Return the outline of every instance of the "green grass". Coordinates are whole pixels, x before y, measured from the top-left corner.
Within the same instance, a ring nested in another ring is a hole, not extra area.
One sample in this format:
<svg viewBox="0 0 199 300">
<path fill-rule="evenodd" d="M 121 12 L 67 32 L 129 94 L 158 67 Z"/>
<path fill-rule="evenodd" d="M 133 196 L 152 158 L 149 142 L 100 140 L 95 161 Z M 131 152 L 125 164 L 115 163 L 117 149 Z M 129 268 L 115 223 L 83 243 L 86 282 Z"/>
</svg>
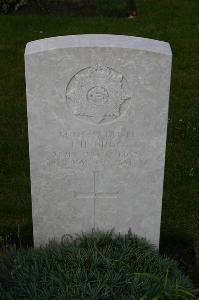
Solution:
<svg viewBox="0 0 199 300">
<path fill-rule="evenodd" d="M 5 236 L 12 232 L 17 232 L 17 226 L 20 225 L 21 235 L 26 241 L 32 237 L 31 212 L 28 147 L 24 67 L 24 61 L 23 56 L 26 43 L 32 40 L 60 35 L 91 33 L 105 33 L 141 36 L 170 42 L 173 53 L 173 63 L 171 89 L 169 117 L 164 188 L 163 207 L 161 233 L 161 245 L 166 240 L 187 240 L 188 248 L 192 249 L 195 240 L 199 240 L 199 202 L 199 90 L 199 61 L 198 57 L 199 41 L 199 3 L 195 0 L 137 0 L 139 15 L 135 20 L 97 17 L 75 17 L 33 16 L 29 15 L 23 16 L 0 16 L 0 148 L 0 236 Z"/>
<path fill-rule="evenodd" d="M 0 260 L 0 295 L 2 300 L 16 299 L 37 300 L 55 299 L 59 300 L 72 299 L 108 300 L 109 299 L 137 300 L 146 295 L 145 300 L 154 299 L 168 299 L 191 299 L 191 297 L 176 297 L 183 294 L 182 290 L 191 291 L 192 285 L 189 279 L 181 272 L 176 263 L 166 258 L 161 257 L 153 247 L 147 244 L 145 240 L 134 237 L 130 232 L 124 236 L 119 235 L 115 235 L 111 232 L 106 233 L 94 232 L 88 235 L 82 235 L 73 240 L 65 240 L 61 245 L 51 242 L 48 246 L 44 248 L 13 251 Z"/>
</svg>

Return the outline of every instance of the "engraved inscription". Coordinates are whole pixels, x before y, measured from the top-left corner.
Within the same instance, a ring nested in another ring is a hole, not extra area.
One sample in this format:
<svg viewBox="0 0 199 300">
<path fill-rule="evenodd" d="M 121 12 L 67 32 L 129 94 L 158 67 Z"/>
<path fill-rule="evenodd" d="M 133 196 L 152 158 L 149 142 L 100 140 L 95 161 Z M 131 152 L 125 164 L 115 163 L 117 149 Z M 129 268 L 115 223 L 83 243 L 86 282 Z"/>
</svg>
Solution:
<svg viewBox="0 0 199 300">
<path fill-rule="evenodd" d="M 104 123 L 115 120 L 122 115 L 124 111 L 126 111 L 128 106 L 126 102 L 130 99 L 127 82 L 124 76 L 120 73 L 109 67 L 96 65 L 96 67 L 89 67 L 79 71 L 76 75 L 72 77 L 66 88 L 66 99 L 68 107 L 74 116 L 81 120 L 91 122 L 97 124 Z"/>
<path fill-rule="evenodd" d="M 78 192 L 74 191 L 74 198 L 79 199 L 85 199 L 89 198 L 93 199 L 94 203 L 94 212 L 93 210 L 94 218 L 94 229 L 95 227 L 95 217 L 96 203 L 97 199 L 115 199 L 118 197 L 119 193 L 119 191 L 113 192 L 97 192 L 96 181 L 97 174 L 99 174 L 99 172 L 95 171 L 93 171 L 93 191 L 89 192 Z"/>
<path fill-rule="evenodd" d="M 63 148 L 58 151 L 55 146 L 54 149 L 49 149 L 46 161 L 45 166 L 54 167 L 77 170 L 104 170 L 107 168 L 117 167 L 125 169 L 132 168 L 136 163 L 138 158 L 138 154 L 136 149 L 130 151 L 128 150 L 131 143 L 131 140 L 134 136 L 134 131 L 129 129 L 128 130 L 124 129 L 106 130 L 103 129 L 99 130 L 88 129 L 86 130 L 76 130 L 70 131 L 64 130 L 58 131 L 59 136 L 64 139 Z"/>
<path fill-rule="evenodd" d="M 99 151 L 94 151 L 90 150 L 92 151 L 87 151 L 79 153 L 79 152 L 56 152 L 51 153 L 48 157 L 45 165 L 49 167 L 52 166 L 58 166 L 62 168 L 68 169 L 81 170 L 94 168 L 98 170 L 112 167 L 116 166 L 125 168 L 127 169 L 132 167 L 134 161 L 137 157 L 136 153 L 130 153 L 126 151 L 112 150 L 107 151 L 103 152 Z"/>
</svg>

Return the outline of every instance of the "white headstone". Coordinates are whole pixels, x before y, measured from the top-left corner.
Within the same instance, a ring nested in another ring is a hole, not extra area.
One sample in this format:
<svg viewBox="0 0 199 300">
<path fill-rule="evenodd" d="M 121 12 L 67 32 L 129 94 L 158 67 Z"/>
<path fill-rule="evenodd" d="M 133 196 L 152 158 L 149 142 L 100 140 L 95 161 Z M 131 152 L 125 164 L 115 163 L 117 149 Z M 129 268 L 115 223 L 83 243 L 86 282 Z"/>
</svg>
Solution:
<svg viewBox="0 0 199 300">
<path fill-rule="evenodd" d="M 139 236 L 146 238 L 158 246 L 160 229 L 163 184 L 170 77 L 172 54 L 168 43 L 136 37 L 105 35 L 76 35 L 38 40 L 27 44 L 25 55 L 29 138 L 33 223 L 35 246 L 46 243 L 51 238 L 60 238 L 65 234 L 73 234 L 98 229 L 108 230 L 114 228 L 116 232 L 126 233 L 129 228 Z"/>
</svg>

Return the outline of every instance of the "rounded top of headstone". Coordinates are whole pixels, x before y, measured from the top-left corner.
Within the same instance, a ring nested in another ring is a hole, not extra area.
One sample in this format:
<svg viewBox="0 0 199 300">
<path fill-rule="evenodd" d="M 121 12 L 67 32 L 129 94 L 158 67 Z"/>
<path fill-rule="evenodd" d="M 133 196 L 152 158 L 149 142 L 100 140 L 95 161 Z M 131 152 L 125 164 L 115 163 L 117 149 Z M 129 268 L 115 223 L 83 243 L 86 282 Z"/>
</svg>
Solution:
<svg viewBox="0 0 199 300">
<path fill-rule="evenodd" d="M 170 56 L 172 55 L 171 49 L 169 43 L 161 41 L 145 38 L 140 37 L 119 35 L 99 34 L 86 34 L 84 35 L 75 35 L 61 36 L 37 40 L 30 42 L 26 45 L 25 55 L 28 55 L 40 52 L 66 48 L 91 47 L 103 47 L 125 48 L 134 49 L 152 52 L 158 53 Z"/>
</svg>

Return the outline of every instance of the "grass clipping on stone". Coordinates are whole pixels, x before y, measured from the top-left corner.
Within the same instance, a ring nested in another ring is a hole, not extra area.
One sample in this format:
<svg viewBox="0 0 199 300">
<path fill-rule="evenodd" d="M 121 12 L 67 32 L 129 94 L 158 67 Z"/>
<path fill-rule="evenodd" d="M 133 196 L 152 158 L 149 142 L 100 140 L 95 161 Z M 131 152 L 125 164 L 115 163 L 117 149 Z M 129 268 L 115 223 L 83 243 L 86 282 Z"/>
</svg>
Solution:
<svg viewBox="0 0 199 300">
<path fill-rule="evenodd" d="M 54 241 L 49 242 L 47 246 L 34 249 L 11 249 L 6 256 L 1 258 L 0 271 L 0 287 L 1 299 L 57 299 L 61 300 L 70 299 L 163 299 L 183 299 L 179 296 L 184 294 L 184 299 L 192 299 L 192 284 L 188 277 L 184 275 L 175 262 L 167 258 L 161 257 L 156 249 L 145 240 L 134 236 L 130 231 L 125 235 L 116 234 L 112 232 L 94 232 L 87 234 L 83 234 L 74 238 L 66 238 L 59 244 Z"/>
</svg>

